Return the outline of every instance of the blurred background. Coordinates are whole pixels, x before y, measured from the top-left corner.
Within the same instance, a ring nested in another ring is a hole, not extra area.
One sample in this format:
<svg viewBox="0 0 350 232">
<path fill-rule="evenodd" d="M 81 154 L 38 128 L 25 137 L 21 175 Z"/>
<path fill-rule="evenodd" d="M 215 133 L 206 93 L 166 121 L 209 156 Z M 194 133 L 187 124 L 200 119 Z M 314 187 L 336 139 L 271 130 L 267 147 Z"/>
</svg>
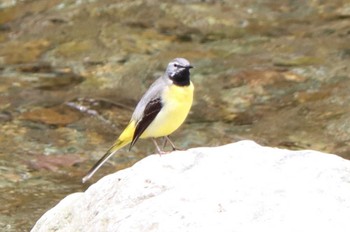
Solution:
<svg viewBox="0 0 350 232">
<path fill-rule="evenodd" d="M 350 2 L 346 0 L 323 1 L 319 0 L 306 1 L 302 0 L 279 1 L 271 0 L 177 0 L 158 1 L 100 0 L 0 0 L 0 231 L 28 231 L 40 216 L 68 194 L 83 190 L 103 176 L 129 166 L 155 151 L 153 144 L 150 140 L 139 141 L 130 153 L 125 148 L 115 156 L 85 185 L 81 184 L 81 178 L 112 144 L 129 120 L 136 103 L 154 80 L 163 73 L 168 62 L 177 56 L 187 58 L 195 66 L 191 75 L 195 88 L 195 101 L 187 121 L 172 137 L 178 147 L 187 148 L 202 146 L 217 146 L 249 138 L 263 145 L 292 149 L 313 149 L 337 154 L 349 160 L 350 119 Z"/>
</svg>

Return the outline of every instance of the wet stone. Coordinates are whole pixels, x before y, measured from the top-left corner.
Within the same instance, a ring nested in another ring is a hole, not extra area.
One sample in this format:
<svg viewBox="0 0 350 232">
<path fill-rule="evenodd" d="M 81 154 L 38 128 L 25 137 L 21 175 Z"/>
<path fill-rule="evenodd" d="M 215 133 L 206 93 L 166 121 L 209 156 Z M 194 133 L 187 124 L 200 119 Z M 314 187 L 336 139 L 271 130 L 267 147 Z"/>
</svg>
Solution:
<svg viewBox="0 0 350 232">
<path fill-rule="evenodd" d="M 27 41 L 29 42 L 17 41 L 13 41 L 0 45 L 1 49 L 0 50 L 0 57 L 2 57 L 4 65 L 5 64 L 10 64 L 29 63 L 37 61 L 38 59 L 48 47 L 50 44 L 50 42 L 44 39 L 37 39 L 39 40 Z M 17 52 L 12 52 L 15 51 Z"/>
<path fill-rule="evenodd" d="M 38 170 L 44 169 L 50 171 L 55 172 L 59 171 L 62 167 L 71 167 L 84 161 L 85 160 L 81 157 L 77 155 L 71 154 L 65 154 L 63 155 L 47 155 L 49 156 L 38 155 L 31 157 L 27 164 L 29 169 Z"/>
<path fill-rule="evenodd" d="M 79 112 L 73 110 L 68 107 L 64 106 L 57 106 L 59 107 L 47 108 L 41 108 L 35 109 L 31 111 L 23 113 L 20 117 L 21 120 L 25 120 L 43 123 L 45 124 L 52 125 L 63 126 L 74 122 L 80 119 L 81 116 Z"/>
</svg>

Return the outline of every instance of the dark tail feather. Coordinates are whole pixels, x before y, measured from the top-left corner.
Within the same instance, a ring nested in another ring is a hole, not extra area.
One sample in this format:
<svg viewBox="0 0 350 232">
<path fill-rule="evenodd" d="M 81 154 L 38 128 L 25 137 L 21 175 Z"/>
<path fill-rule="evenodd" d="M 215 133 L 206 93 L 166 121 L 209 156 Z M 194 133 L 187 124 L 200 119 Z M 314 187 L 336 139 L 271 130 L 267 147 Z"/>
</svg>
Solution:
<svg viewBox="0 0 350 232">
<path fill-rule="evenodd" d="M 86 176 L 82 178 L 82 183 L 84 183 L 89 180 L 102 165 L 122 147 L 129 143 L 129 142 L 122 141 L 118 140 L 104 155 L 89 171 Z"/>
</svg>

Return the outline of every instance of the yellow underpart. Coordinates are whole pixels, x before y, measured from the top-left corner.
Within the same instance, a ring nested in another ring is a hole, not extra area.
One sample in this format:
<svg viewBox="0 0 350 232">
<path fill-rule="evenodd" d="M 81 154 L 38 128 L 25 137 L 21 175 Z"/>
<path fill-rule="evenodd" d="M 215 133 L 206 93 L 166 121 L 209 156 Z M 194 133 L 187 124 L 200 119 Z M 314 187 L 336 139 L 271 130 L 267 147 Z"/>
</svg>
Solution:
<svg viewBox="0 0 350 232">
<path fill-rule="evenodd" d="M 139 138 L 148 138 L 152 137 L 154 138 L 161 137 L 169 135 L 179 128 L 186 118 L 190 110 L 193 100 L 193 95 L 194 87 L 191 81 L 190 86 L 179 86 L 173 85 L 167 86 L 164 90 L 162 97 L 163 106 L 161 110 L 156 117 Z M 125 146 L 131 142 L 135 131 L 136 122 L 131 121 L 110 149 L 109 152 L 114 152 Z"/>
<path fill-rule="evenodd" d="M 191 81 L 190 86 L 183 86 L 171 85 L 166 87 L 163 92 L 162 99 L 163 106 L 161 110 L 156 117 L 140 137 L 140 138 L 159 137 L 166 136 L 174 132 L 185 120 L 190 110 L 193 100 L 193 95 L 194 87 Z"/>
</svg>

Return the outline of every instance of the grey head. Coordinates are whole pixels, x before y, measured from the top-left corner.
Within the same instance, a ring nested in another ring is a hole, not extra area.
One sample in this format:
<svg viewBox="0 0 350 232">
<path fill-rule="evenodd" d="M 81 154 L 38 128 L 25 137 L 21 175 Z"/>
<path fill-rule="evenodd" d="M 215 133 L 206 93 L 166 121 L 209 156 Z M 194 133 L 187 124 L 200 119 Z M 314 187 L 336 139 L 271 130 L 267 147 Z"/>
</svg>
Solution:
<svg viewBox="0 0 350 232">
<path fill-rule="evenodd" d="M 190 74 L 189 69 L 194 67 L 192 66 L 191 66 L 189 61 L 183 58 L 176 58 L 170 62 L 167 67 L 166 72 L 167 77 L 171 80 L 172 80 L 175 85 L 184 86 L 186 86 L 190 84 Z"/>
</svg>

